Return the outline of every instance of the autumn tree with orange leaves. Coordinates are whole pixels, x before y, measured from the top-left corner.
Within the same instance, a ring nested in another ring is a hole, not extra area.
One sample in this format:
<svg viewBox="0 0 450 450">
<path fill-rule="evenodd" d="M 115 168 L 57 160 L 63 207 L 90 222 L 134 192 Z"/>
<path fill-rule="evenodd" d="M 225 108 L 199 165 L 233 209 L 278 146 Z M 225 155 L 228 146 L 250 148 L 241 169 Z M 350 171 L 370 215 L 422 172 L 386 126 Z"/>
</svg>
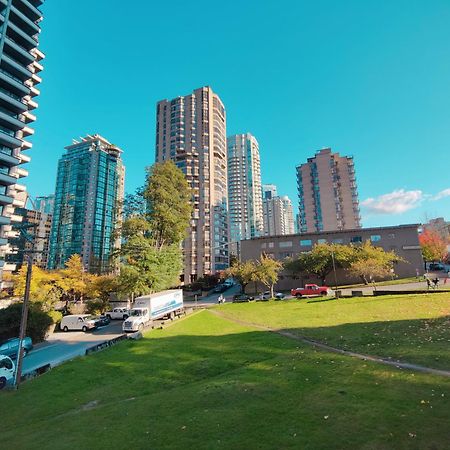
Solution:
<svg viewBox="0 0 450 450">
<path fill-rule="evenodd" d="M 422 249 L 422 253 L 424 260 L 428 262 L 433 261 L 442 261 L 447 255 L 447 247 L 446 243 L 436 231 L 432 230 L 424 230 L 419 236 L 419 241 Z"/>
</svg>

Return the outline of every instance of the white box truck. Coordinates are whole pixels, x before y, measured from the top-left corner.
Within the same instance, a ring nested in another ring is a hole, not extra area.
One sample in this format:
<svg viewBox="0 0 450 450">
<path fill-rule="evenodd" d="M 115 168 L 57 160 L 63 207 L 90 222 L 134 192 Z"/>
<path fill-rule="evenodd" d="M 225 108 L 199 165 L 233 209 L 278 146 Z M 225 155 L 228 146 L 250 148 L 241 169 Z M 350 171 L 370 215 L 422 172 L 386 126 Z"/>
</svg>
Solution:
<svg viewBox="0 0 450 450">
<path fill-rule="evenodd" d="M 148 325 L 154 320 L 166 317 L 173 318 L 178 315 L 183 311 L 183 293 L 181 289 L 164 291 L 136 298 L 133 308 L 129 312 L 129 317 L 123 323 L 122 328 L 124 332 L 129 332 L 142 331 L 144 327 Z"/>
</svg>

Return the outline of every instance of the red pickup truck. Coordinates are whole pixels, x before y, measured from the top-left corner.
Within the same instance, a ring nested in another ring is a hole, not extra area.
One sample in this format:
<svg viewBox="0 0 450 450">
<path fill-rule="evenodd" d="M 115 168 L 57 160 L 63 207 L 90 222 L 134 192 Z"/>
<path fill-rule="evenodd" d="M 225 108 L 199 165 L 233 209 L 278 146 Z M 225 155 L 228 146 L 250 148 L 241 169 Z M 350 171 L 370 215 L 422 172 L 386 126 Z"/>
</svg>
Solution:
<svg viewBox="0 0 450 450">
<path fill-rule="evenodd" d="M 324 296 L 328 294 L 329 290 L 329 288 L 325 286 L 318 286 L 315 284 L 306 284 L 304 288 L 300 288 L 292 289 L 291 291 L 291 295 L 296 297 L 299 298 L 303 296 L 311 296 L 315 295 L 320 296 Z"/>
</svg>

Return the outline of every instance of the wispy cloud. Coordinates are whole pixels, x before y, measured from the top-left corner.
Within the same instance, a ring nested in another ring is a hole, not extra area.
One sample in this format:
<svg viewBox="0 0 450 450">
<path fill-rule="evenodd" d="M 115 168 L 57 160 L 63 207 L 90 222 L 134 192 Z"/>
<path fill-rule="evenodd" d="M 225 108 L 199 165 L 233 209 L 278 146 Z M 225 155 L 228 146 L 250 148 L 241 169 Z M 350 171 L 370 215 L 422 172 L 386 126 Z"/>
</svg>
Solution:
<svg viewBox="0 0 450 450">
<path fill-rule="evenodd" d="M 360 204 L 365 207 L 367 211 L 376 214 L 400 214 L 419 206 L 426 196 L 424 194 L 421 190 L 413 190 L 407 191 L 403 189 L 399 189 L 389 193 L 381 195 L 375 198 L 368 198 Z"/>
<path fill-rule="evenodd" d="M 443 198 L 448 197 L 450 196 L 450 188 L 449 188 L 441 191 L 437 194 L 434 196 L 430 198 L 433 200 L 439 200 Z"/>
</svg>

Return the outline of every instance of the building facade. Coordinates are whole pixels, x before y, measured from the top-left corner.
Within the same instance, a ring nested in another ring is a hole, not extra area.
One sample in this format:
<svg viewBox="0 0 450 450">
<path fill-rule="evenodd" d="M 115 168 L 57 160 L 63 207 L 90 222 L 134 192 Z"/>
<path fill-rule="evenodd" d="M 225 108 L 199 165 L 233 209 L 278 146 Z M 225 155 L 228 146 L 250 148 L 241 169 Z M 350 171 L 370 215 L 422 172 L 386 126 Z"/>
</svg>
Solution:
<svg viewBox="0 0 450 450">
<path fill-rule="evenodd" d="M 230 234 L 230 243 L 232 244 L 240 241 L 243 239 L 249 239 L 262 235 L 264 229 L 263 218 L 262 195 L 261 176 L 259 146 L 256 138 L 249 133 L 233 135 L 227 138 L 228 154 L 228 199 Z"/>
<path fill-rule="evenodd" d="M 21 216 L 22 220 L 20 224 L 16 224 L 13 230 L 17 227 L 22 228 L 23 231 L 18 233 L 16 237 L 10 239 L 10 243 L 14 250 L 10 253 L 6 255 L 6 262 L 15 265 L 15 271 L 18 271 L 24 263 L 27 252 L 33 252 L 33 263 L 42 269 L 46 269 L 48 264 L 49 247 L 52 222 L 52 214 L 35 210 L 23 208 L 16 208 L 15 214 Z"/>
<path fill-rule="evenodd" d="M 295 227 L 292 203 L 288 196 L 278 196 L 276 186 L 272 184 L 268 185 L 263 185 L 263 235 L 266 236 L 286 235 L 295 233 Z"/>
<path fill-rule="evenodd" d="M 187 236 L 183 243 L 184 267 L 182 281 L 187 284 L 206 274 L 211 274 L 226 268 L 229 262 L 229 241 L 227 195 L 228 197 L 227 172 L 226 116 L 224 105 L 218 95 L 214 93 L 210 87 L 203 87 L 195 90 L 189 95 L 168 100 L 163 100 L 157 103 L 156 145 L 156 161 L 161 162 L 172 159 L 185 175 L 192 192 L 193 211 Z"/>
<path fill-rule="evenodd" d="M 299 232 L 312 232 L 342 230 L 360 228 L 360 213 L 353 157 L 347 156 L 341 156 L 337 153 L 332 153 L 330 148 L 319 150 L 314 157 L 308 159 L 306 163 L 296 167 L 299 205 L 299 218 L 298 222 Z"/>
<path fill-rule="evenodd" d="M 36 118 L 33 111 L 37 108 L 36 98 L 40 93 L 37 86 L 41 81 L 39 73 L 43 68 L 41 64 L 44 55 L 38 48 L 40 28 L 39 23 L 42 19 L 42 14 L 39 8 L 44 1 L 38 0 L 1 0 L 0 5 L 0 267 L 1 273 L 15 271 L 14 264 L 5 262 L 5 255 L 13 250 L 9 241 L 17 238 L 17 230 L 12 227 L 22 220 L 22 216 L 15 213 L 15 208 L 24 208 L 26 200 L 26 189 L 20 180 L 29 175 L 22 165 L 30 161 L 30 157 L 26 153 L 33 145 L 26 139 L 35 132 L 31 127 Z"/>
<path fill-rule="evenodd" d="M 53 214 L 54 207 L 55 197 L 54 195 L 50 195 L 46 196 L 40 196 L 35 198 L 35 209 L 43 213 L 49 214 Z"/>
<path fill-rule="evenodd" d="M 66 148 L 66 153 L 59 161 L 58 166 L 53 219 L 51 234 L 48 268 L 53 269 L 62 268 L 73 254 L 79 254 L 86 270 L 95 273 L 107 273 L 116 269 L 111 259 L 112 253 L 120 244 L 120 239 L 112 233 L 121 224 L 121 209 L 124 193 L 124 179 L 125 171 L 121 158 L 121 150 L 99 135 L 89 135 Z"/>
<path fill-rule="evenodd" d="M 393 251 L 405 261 L 394 264 L 394 273 L 398 278 L 414 277 L 423 274 L 423 259 L 418 234 L 418 224 L 370 228 L 363 228 L 348 230 L 296 234 L 288 236 L 280 236 L 263 237 L 242 241 L 240 247 L 242 261 L 260 259 L 262 254 L 266 255 L 281 261 L 287 258 L 295 258 L 298 254 L 310 251 L 314 245 L 326 242 L 330 243 L 347 245 L 351 244 L 357 245 L 368 240 L 375 246 L 379 246 L 387 251 Z M 309 282 L 315 283 L 321 281 L 305 274 L 300 277 L 293 277 L 287 273 L 283 273 L 277 285 L 277 289 L 289 289 L 297 287 Z M 349 284 L 362 281 L 349 276 L 345 270 L 337 269 L 338 283 L 343 284 Z M 334 283 L 333 273 L 326 279 L 329 286 Z"/>
</svg>

